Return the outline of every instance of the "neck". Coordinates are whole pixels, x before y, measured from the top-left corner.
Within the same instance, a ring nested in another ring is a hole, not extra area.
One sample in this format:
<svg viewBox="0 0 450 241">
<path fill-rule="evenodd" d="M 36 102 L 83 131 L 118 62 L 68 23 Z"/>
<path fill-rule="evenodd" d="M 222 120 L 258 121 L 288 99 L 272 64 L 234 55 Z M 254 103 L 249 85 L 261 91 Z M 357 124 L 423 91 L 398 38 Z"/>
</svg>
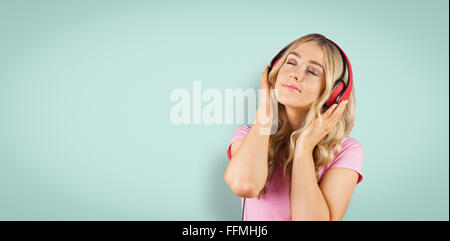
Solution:
<svg viewBox="0 0 450 241">
<path fill-rule="evenodd" d="M 297 130 L 305 118 L 308 111 L 308 110 L 301 109 L 289 107 L 290 106 L 285 106 L 286 114 L 286 115 L 292 131 Z"/>
</svg>

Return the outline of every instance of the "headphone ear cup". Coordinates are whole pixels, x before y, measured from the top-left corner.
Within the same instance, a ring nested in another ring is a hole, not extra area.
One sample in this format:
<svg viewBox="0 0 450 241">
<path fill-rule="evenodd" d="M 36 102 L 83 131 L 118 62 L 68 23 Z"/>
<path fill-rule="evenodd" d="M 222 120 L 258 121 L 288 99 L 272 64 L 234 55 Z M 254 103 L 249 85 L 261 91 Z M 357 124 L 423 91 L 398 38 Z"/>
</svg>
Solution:
<svg viewBox="0 0 450 241">
<path fill-rule="evenodd" d="M 328 109 L 330 107 L 335 103 L 339 103 L 336 101 L 339 96 L 340 96 L 342 92 L 345 88 L 345 82 L 341 80 L 339 80 L 335 82 L 334 85 L 332 92 L 326 104 Z"/>
</svg>

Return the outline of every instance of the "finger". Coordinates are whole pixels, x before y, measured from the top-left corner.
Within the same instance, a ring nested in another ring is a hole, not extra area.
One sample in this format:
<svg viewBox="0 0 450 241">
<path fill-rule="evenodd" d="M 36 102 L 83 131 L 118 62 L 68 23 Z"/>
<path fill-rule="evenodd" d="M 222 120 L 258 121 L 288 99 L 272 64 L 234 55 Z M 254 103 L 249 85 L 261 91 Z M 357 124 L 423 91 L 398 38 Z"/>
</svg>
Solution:
<svg viewBox="0 0 450 241">
<path fill-rule="evenodd" d="M 323 115 L 324 118 L 329 118 L 332 114 L 336 108 L 337 106 L 337 104 L 333 104 L 330 108 L 329 107 Z"/>
<path fill-rule="evenodd" d="M 269 68 L 270 67 L 266 66 L 262 74 L 261 79 L 261 89 L 263 89 L 265 90 L 269 89 L 270 84 L 268 80 L 268 76 Z"/>
<path fill-rule="evenodd" d="M 348 102 L 346 99 L 345 101 L 341 102 L 334 112 L 333 113 L 331 118 L 333 122 L 337 122 L 339 120 L 343 113 Z"/>
</svg>

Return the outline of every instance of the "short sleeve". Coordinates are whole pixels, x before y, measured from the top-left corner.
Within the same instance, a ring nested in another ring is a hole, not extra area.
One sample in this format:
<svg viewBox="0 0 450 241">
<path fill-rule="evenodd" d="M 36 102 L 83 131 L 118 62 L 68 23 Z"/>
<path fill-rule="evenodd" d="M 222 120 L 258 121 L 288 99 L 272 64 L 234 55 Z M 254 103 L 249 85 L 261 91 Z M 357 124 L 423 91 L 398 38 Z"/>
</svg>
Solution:
<svg viewBox="0 0 450 241">
<path fill-rule="evenodd" d="M 342 142 L 342 146 L 341 150 L 338 154 L 333 160 L 329 167 L 326 169 L 328 170 L 332 168 L 345 168 L 353 170 L 357 172 L 359 177 L 358 178 L 357 185 L 361 182 L 363 178 L 362 171 L 362 166 L 364 158 L 364 150 L 362 146 L 359 142 L 354 139 L 349 137 Z"/>
<path fill-rule="evenodd" d="M 228 146 L 227 154 L 228 160 L 231 160 L 231 144 L 235 141 L 240 139 L 244 139 L 247 135 L 251 127 L 246 125 L 239 127 L 234 133 L 232 136 L 231 140 Z"/>
</svg>

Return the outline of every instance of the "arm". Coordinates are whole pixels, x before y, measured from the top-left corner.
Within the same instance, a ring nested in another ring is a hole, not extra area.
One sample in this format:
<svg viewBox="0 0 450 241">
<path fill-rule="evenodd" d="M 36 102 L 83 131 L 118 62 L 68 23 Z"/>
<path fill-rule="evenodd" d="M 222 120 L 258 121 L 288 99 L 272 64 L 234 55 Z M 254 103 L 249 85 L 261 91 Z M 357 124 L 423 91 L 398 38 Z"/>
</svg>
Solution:
<svg viewBox="0 0 450 241">
<path fill-rule="evenodd" d="M 358 174 L 353 170 L 342 168 L 333 168 L 327 171 L 321 181 L 320 186 L 317 182 L 315 174 L 312 152 L 306 149 L 295 153 L 293 162 L 291 186 L 291 208 L 292 220 L 341 220 L 346 210 L 349 203 L 358 179 Z"/>
<path fill-rule="evenodd" d="M 303 152 L 296 152 L 294 155 L 292 170 L 291 189 L 290 199 L 291 203 L 291 216 L 293 221 L 304 220 L 330 220 L 328 206 L 326 200 L 317 183 L 315 172 L 313 159 L 311 151 L 305 151 Z"/>
<path fill-rule="evenodd" d="M 340 220 L 343 216 L 347 207 L 357 182 L 358 174 L 352 170 L 340 168 L 333 168 L 326 173 L 321 182 L 320 187 L 317 183 L 315 172 L 314 162 L 312 153 L 314 148 L 321 139 L 334 127 L 344 111 L 347 101 L 343 101 L 337 107 L 336 103 L 323 114 L 322 119 L 316 118 L 301 134 L 296 142 L 292 171 L 291 190 L 291 208 L 292 220 Z"/>
<path fill-rule="evenodd" d="M 266 128 L 257 120 L 250 129 L 245 139 L 236 141 L 232 145 L 231 149 L 232 157 L 225 172 L 224 177 L 226 183 L 236 195 L 243 197 L 253 197 L 257 196 L 264 186 L 266 182 L 268 169 L 268 146 L 270 135 L 261 135 L 259 131 L 262 128 Z"/>
</svg>

